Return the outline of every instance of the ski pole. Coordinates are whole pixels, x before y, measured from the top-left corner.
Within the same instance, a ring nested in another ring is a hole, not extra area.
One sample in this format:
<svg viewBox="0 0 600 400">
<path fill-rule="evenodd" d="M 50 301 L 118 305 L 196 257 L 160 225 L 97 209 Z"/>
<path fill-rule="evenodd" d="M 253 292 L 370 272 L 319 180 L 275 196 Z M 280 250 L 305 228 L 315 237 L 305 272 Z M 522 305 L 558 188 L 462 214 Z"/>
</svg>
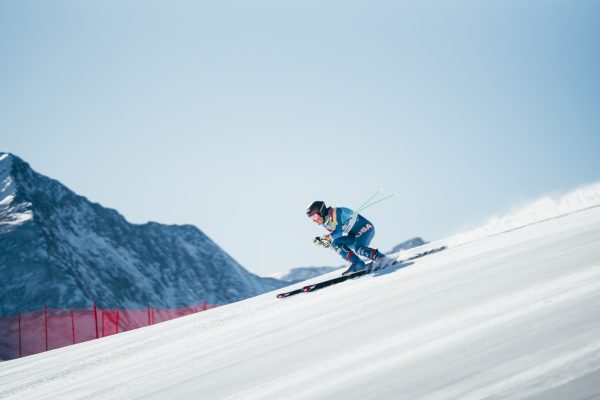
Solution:
<svg viewBox="0 0 600 400">
<path fill-rule="evenodd" d="M 396 195 L 398 194 L 394 193 L 376 201 L 369 203 L 372 199 L 376 197 L 382 190 L 383 189 L 380 189 L 366 201 L 355 211 L 353 213 L 350 218 L 349 218 L 340 224 L 343 225 L 354 218 L 358 215 L 360 211 L 362 211 L 371 206 L 378 203 L 393 197 L 398 196 Z M 334 247 L 330 245 L 329 249 L 330 248 L 335 251 Z"/>
<path fill-rule="evenodd" d="M 368 203 L 379 194 L 383 189 L 379 189 L 378 191 L 365 202 L 355 211 L 353 213 L 350 218 L 343 222 L 342 225 L 351 220 L 360 212 L 373 205 L 393 197 L 397 196 L 397 194 L 395 193 L 387 196 L 371 203 Z"/>
<path fill-rule="evenodd" d="M 356 209 L 358 210 L 362 210 L 364 206 L 368 203 L 380 193 L 381 193 L 383 189 L 381 188 L 380 188 L 368 199 L 360 206 Z"/>
<path fill-rule="evenodd" d="M 357 213 L 364 210 L 373 205 L 383 201 L 391 198 L 397 196 L 396 192 L 383 198 L 368 204 L 363 206 L 356 211 Z"/>
<path fill-rule="evenodd" d="M 383 189 L 381 188 L 380 188 L 368 199 L 360 206 L 359 206 L 347 220 L 342 223 L 342 225 L 351 220 L 360 212 L 363 208 L 366 205 L 374 198 L 380 193 L 381 193 Z"/>
</svg>

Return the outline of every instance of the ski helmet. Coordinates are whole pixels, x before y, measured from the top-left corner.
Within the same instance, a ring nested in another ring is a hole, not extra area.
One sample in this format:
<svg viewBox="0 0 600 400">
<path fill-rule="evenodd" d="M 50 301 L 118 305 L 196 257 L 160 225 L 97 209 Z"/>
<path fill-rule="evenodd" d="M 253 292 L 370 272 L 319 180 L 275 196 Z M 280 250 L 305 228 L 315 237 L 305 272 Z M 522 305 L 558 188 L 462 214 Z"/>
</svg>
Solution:
<svg viewBox="0 0 600 400">
<path fill-rule="evenodd" d="M 316 213 L 320 215 L 320 216 L 324 218 L 327 214 L 327 208 L 324 202 L 322 201 L 315 201 L 308 207 L 307 212 L 307 216 L 310 217 Z"/>
</svg>

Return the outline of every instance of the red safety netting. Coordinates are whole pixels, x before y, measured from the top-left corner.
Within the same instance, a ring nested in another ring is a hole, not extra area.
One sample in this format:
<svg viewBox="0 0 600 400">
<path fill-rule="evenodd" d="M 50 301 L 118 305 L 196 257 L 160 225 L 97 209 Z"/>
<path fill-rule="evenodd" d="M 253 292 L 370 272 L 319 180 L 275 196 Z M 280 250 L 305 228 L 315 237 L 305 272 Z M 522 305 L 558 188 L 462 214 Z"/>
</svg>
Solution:
<svg viewBox="0 0 600 400">
<path fill-rule="evenodd" d="M 45 308 L 37 311 L 21 313 L 16 316 L 0 317 L 0 360 L 8 360 L 91 340 L 150 325 L 213 308 L 220 306 L 204 303 L 196 306 L 171 309 L 156 309 L 151 307 L 141 310 L 130 310 L 124 309 L 112 310 L 100 309 L 95 307 L 74 309 L 57 309 Z"/>
</svg>

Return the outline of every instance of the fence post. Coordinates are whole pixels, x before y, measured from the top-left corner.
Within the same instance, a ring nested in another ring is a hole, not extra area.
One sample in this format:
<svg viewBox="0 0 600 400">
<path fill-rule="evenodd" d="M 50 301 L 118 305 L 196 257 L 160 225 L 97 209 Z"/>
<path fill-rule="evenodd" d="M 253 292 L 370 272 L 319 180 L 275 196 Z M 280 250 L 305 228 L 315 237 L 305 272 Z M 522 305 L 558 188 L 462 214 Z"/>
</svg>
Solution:
<svg viewBox="0 0 600 400">
<path fill-rule="evenodd" d="M 114 333 L 118 334 L 119 332 L 119 310 L 117 310 L 116 319 L 116 332 Z"/>
<path fill-rule="evenodd" d="M 71 310 L 72 328 L 72 336 L 73 344 L 76 344 L 75 327 L 74 319 L 74 315 L 73 310 Z"/>
<path fill-rule="evenodd" d="M 98 340 L 99 336 L 98 319 L 97 310 L 96 301 L 94 300 L 93 306 L 94 310 L 94 314 L 96 329 L 96 337 Z"/>
<path fill-rule="evenodd" d="M 105 337 L 105 325 L 104 314 L 104 310 L 101 310 L 101 314 L 102 328 L 102 337 Z"/>
<path fill-rule="evenodd" d="M 18 318 L 18 330 L 19 336 L 18 340 L 19 346 L 19 358 L 23 357 L 22 356 L 22 343 L 21 324 L 21 313 L 19 313 Z"/>
<path fill-rule="evenodd" d="M 148 304 L 148 326 L 152 325 L 151 324 L 150 310 L 150 306 Z"/>
<path fill-rule="evenodd" d="M 44 308 L 45 326 L 45 337 L 46 351 L 48 351 L 48 326 L 47 311 L 47 307 L 45 304 Z"/>
</svg>

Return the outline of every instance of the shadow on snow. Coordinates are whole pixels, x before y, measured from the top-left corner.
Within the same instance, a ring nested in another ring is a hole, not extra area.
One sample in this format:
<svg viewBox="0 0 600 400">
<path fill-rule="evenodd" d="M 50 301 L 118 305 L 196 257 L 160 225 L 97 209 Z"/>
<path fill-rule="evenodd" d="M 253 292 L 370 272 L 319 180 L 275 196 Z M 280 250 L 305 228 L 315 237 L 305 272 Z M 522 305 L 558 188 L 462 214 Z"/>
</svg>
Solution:
<svg viewBox="0 0 600 400">
<path fill-rule="evenodd" d="M 407 261 L 409 262 L 405 262 L 387 267 L 385 269 L 374 272 L 373 275 L 375 277 L 389 274 L 408 267 L 416 263 L 412 261 Z"/>
</svg>

